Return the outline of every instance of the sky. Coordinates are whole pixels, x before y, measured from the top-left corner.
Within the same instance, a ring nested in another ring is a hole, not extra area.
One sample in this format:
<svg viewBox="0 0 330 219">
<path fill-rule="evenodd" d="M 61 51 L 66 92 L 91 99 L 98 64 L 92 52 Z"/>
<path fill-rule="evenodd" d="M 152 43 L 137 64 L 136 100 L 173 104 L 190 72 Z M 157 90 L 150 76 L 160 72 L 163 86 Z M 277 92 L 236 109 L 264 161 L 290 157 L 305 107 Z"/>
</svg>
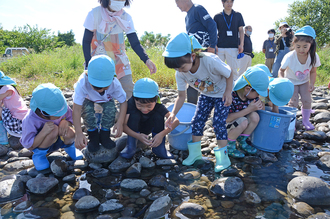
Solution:
<svg viewBox="0 0 330 219">
<path fill-rule="evenodd" d="M 83 24 L 88 13 L 91 9 L 99 5 L 98 0 L 0 0 L 0 23 L 4 30 L 12 30 L 16 27 L 22 27 L 27 24 L 34 26 L 38 25 L 38 28 L 43 28 L 50 29 L 56 36 L 58 32 L 65 33 L 72 30 L 75 35 L 76 42 L 81 44 L 83 36 L 84 30 Z M 145 31 L 166 36 L 169 34 L 173 36 L 181 32 L 186 32 L 184 19 L 187 13 L 181 11 L 176 5 L 175 0 L 133 0 L 130 8 L 124 8 L 132 17 L 136 31 L 139 37 L 143 35 Z M 257 52 L 262 50 L 262 43 L 268 38 L 267 31 L 272 28 L 275 28 L 275 21 L 282 19 L 289 15 L 287 13 L 288 6 L 294 2 L 294 0 L 235 0 L 233 9 L 241 13 L 246 25 L 251 25 L 253 29 L 251 37 L 253 46 L 253 50 Z M 193 0 L 193 4 L 202 4 L 212 17 L 223 10 L 223 8 L 221 0 Z"/>
</svg>

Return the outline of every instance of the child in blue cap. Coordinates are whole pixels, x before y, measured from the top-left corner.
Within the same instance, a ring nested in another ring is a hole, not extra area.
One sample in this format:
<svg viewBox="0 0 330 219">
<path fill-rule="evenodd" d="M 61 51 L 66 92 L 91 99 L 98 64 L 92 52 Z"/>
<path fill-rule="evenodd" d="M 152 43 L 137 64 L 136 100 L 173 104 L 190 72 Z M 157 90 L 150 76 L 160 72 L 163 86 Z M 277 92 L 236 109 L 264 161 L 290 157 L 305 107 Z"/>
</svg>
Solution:
<svg viewBox="0 0 330 219">
<path fill-rule="evenodd" d="M 126 147 L 121 151 L 120 156 L 128 159 L 132 158 L 136 151 L 137 140 L 151 147 L 154 154 L 161 158 L 173 158 L 173 155 L 165 148 L 165 139 L 166 135 L 179 125 L 179 121 L 176 117 L 172 125 L 172 129 L 166 127 L 164 130 L 164 118 L 169 118 L 170 113 L 164 105 L 160 103 L 158 85 L 156 82 L 149 78 L 141 78 L 135 84 L 133 90 L 133 96 L 128 101 L 126 120 L 124 124 L 124 131 L 128 136 Z M 152 133 L 152 140 L 148 140 L 148 134 Z"/>
<path fill-rule="evenodd" d="M 312 102 L 311 93 L 314 89 L 314 83 L 315 85 L 317 67 L 321 65 L 319 57 L 316 51 L 316 44 L 315 40 L 316 34 L 314 30 L 311 26 L 305 26 L 302 28 L 297 30 L 294 36 L 293 40 L 293 44 L 294 50 L 285 55 L 282 61 L 279 73 L 279 77 L 284 78 L 288 78 L 294 85 L 294 92 L 292 97 L 288 105 L 292 107 L 298 108 L 299 104 L 299 94 L 301 99 L 302 105 L 301 109 L 302 115 L 302 122 L 306 129 L 307 130 L 313 130 L 314 128 L 313 124 L 309 120 L 312 111 L 311 106 Z"/>
<path fill-rule="evenodd" d="M 294 90 L 294 86 L 292 82 L 289 79 L 285 78 L 270 78 L 269 83 L 268 92 L 268 96 L 266 97 L 260 96 L 260 98 L 263 104 L 263 110 L 265 110 L 265 105 L 267 104 L 271 107 L 271 111 L 275 113 L 279 113 L 279 109 L 278 106 L 283 106 L 287 104 L 290 100 L 293 94 Z"/>
<path fill-rule="evenodd" d="M 231 157 L 238 158 L 242 158 L 246 155 L 236 148 L 236 139 L 238 142 L 240 148 L 244 151 L 249 154 L 255 154 L 257 151 L 257 149 L 247 144 L 246 140 L 252 133 L 258 124 L 259 120 L 259 116 L 256 111 L 262 109 L 262 105 L 259 95 L 263 96 L 267 96 L 267 90 L 269 83 L 268 75 L 261 69 L 257 67 L 251 67 L 246 70 L 236 81 L 232 94 L 232 103 L 229 110 L 229 114 L 227 120 L 228 142 L 228 152 Z"/>
<path fill-rule="evenodd" d="M 81 74 L 74 86 L 74 91 L 73 100 L 74 104 L 73 111 L 73 122 L 76 132 L 76 147 L 81 149 L 87 146 L 88 152 L 97 152 L 100 148 L 100 144 L 107 149 L 111 149 L 115 147 L 115 144 L 110 137 L 110 130 L 113 126 L 113 131 L 117 131 L 115 138 L 116 137 L 120 137 L 122 133 L 127 107 L 126 95 L 119 81 L 115 76 L 115 63 L 111 58 L 105 55 L 101 55 L 95 56 L 89 61 L 88 67 L 88 71 Z M 94 103 L 98 103 L 103 108 L 101 120 L 101 127 L 99 131 L 95 115 Z M 89 137 L 89 141 L 87 145 L 87 140 L 82 131 L 81 124 L 81 118 L 82 117 Z M 117 110 L 114 100 L 115 98 L 120 104 L 120 110 L 117 122 L 115 124 L 115 119 Z"/>
<path fill-rule="evenodd" d="M 0 118 L 0 144 L 8 144 L 8 138 L 7 131 L 12 136 L 20 138 L 22 134 L 22 121 L 28 111 L 28 109 L 24 101 L 20 95 L 16 87 L 16 83 L 14 80 L 7 76 L 0 70 L 0 113 L 1 111 Z"/>
<path fill-rule="evenodd" d="M 227 150 L 227 140 L 226 121 L 229 107 L 231 103 L 231 94 L 233 82 L 233 76 L 231 68 L 226 64 L 220 60 L 218 56 L 212 53 L 204 52 L 199 51 L 202 47 L 193 36 L 189 36 L 185 33 L 181 33 L 169 41 L 163 54 L 166 67 L 172 68 L 176 70 L 176 77 L 178 92 L 178 97 L 176 100 L 171 114 L 165 123 L 167 127 L 171 127 L 175 117 L 185 101 L 187 83 L 201 93 L 198 101 L 196 111 L 192 121 L 192 141 L 188 142 L 189 157 L 182 162 L 183 165 L 192 165 L 198 159 L 202 159 L 201 146 L 201 137 L 202 139 L 205 124 L 212 110 L 214 109 L 213 125 L 217 139 L 218 147 L 214 148 L 216 158 L 216 164 L 215 171 L 218 172 L 230 166 L 231 165 Z"/>
<path fill-rule="evenodd" d="M 50 152 L 63 148 L 70 157 L 74 160 L 78 160 L 83 158 L 82 153 L 75 148 L 74 140 L 75 138 L 75 132 L 72 126 L 72 110 L 67 104 L 66 100 L 61 90 L 51 83 L 46 83 L 38 86 L 34 89 L 30 103 L 30 107 L 31 109 L 22 121 L 22 130 L 21 144 L 26 148 L 33 151 L 32 159 L 34 163 L 35 167 L 38 171 L 49 168 L 50 165 L 46 155 Z"/>
</svg>

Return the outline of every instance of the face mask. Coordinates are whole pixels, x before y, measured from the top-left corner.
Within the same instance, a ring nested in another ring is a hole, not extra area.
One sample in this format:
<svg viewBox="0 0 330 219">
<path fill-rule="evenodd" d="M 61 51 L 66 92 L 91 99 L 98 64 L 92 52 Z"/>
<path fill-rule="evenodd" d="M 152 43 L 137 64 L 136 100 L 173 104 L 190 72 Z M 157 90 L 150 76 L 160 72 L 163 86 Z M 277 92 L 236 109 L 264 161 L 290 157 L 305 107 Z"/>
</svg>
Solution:
<svg viewBox="0 0 330 219">
<path fill-rule="evenodd" d="M 274 34 L 272 33 L 267 35 L 269 35 L 269 38 L 273 38 L 274 36 Z"/>
<path fill-rule="evenodd" d="M 245 96 L 246 97 L 249 95 L 252 90 L 252 86 L 249 91 Z"/>
<path fill-rule="evenodd" d="M 249 37 L 252 33 L 251 31 L 246 31 L 246 33 Z"/>
<path fill-rule="evenodd" d="M 124 6 L 126 1 L 119 1 L 111 0 L 110 5 L 110 9 L 114 11 L 120 11 Z"/>
</svg>

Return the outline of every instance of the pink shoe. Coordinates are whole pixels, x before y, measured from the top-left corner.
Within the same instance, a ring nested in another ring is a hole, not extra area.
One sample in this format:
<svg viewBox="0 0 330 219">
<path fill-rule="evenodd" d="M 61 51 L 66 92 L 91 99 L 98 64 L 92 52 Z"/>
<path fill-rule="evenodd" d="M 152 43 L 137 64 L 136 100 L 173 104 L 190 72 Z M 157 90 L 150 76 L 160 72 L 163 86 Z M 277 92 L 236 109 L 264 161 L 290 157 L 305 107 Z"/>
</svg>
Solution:
<svg viewBox="0 0 330 219">
<path fill-rule="evenodd" d="M 304 108 L 301 109 L 302 113 L 302 122 L 306 129 L 307 130 L 313 130 L 316 128 L 312 125 L 314 124 L 311 124 L 309 120 L 311 112 L 313 112 L 313 110 L 309 109 L 302 109 Z"/>
</svg>

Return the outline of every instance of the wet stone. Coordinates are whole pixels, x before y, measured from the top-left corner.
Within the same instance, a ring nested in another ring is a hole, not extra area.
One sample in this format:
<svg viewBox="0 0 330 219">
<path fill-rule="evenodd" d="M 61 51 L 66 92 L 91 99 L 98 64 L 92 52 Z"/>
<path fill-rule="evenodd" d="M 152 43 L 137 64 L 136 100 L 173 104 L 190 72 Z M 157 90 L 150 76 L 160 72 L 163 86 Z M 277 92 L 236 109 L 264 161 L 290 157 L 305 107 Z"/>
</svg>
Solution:
<svg viewBox="0 0 330 219">
<path fill-rule="evenodd" d="M 134 159 L 133 159 L 130 161 L 126 159 L 121 157 L 122 156 L 118 156 L 108 167 L 111 172 L 116 173 L 122 172 L 124 171 L 132 165 L 133 165 L 134 161 Z"/>
<path fill-rule="evenodd" d="M 26 158 L 21 159 L 23 160 L 14 161 L 16 162 L 11 162 L 6 164 L 3 169 L 10 172 L 17 171 L 29 168 L 34 166 L 32 159 L 27 159 L 26 161 Z"/>
<path fill-rule="evenodd" d="M 328 122 L 330 119 L 330 112 L 320 112 L 322 113 L 318 113 L 314 118 L 314 122 L 319 123 L 324 122 Z"/>
<path fill-rule="evenodd" d="M 277 162 L 278 160 L 276 156 L 274 155 L 276 154 L 270 153 L 260 151 L 258 152 L 260 157 L 262 160 L 262 161 L 267 162 Z"/>
<path fill-rule="evenodd" d="M 232 198 L 236 198 L 240 196 L 243 191 L 244 184 L 243 183 L 241 179 L 237 177 L 224 177 L 226 178 L 221 178 L 216 180 L 213 182 L 212 183 L 210 187 L 210 191 L 215 194 L 221 196 L 225 195 L 224 196 Z"/>
<path fill-rule="evenodd" d="M 56 178 L 44 177 L 39 177 L 37 178 L 33 178 L 28 181 L 27 181 L 26 185 L 28 188 L 30 192 L 37 194 L 44 194 L 46 193 L 60 182 Z"/>
<path fill-rule="evenodd" d="M 93 196 L 89 195 L 87 196 L 85 196 L 79 199 L 75 205 L 76 210 L 80 212 L 87 212 L 95 210 L 100 204 L 99 200 Z"/>
<path fill-rule="evenodd" d="M 145 181 L 140 179 L 125 179 L 120 183 L 120 187 L 124 190 L 128 191 L 137 192 L 141 191 L 143 189 L 147 188 L 147 185 Z"/>
<path fill-rule="evenodd" d="M 70 182 L 75 181 L 75 177 L 76 179 L 75 174 L 70 174 L 70 175 L 63 177 L 63 181 L 66 182 Z"/>
<path fill-rule="evenodd" d="M 0 203 L 2 203 L 16 199 L 21 197 L 24 195 L 25 191 L 24 183 L 21 180 L 17 179 L 14 178 L 14 179 L 1 180 L 0 183 Z"/>
<path fill-rule="evenodd" d="M 84 188 L 80 188 L 78 189 L 74 192 L 74 193 L 72 197 L 73 200 L 78 200 L 83 197 L 86 196 L 87 196 L 91 195 L 90 191 L 88 189 Z"/>
<path fill-rule="evenodd" d="M 119 203 L 117 199 L 112 199 L 108 200 L 103 203 L 99 206 L 98 211 L 101 213 L 109 212 L 110 213 L 122 211 L 124 208 L 124 206 L 123 205 Z"/>
<path fill-rule="evenodd" d="M 21 149 L 18 153 L 18 156 L 21 157 L 31 157 L 33 153 L 33 152 L 25 148 Z"/>
<path fill-rule="evenodd" d="M 142 166 L 144 168 L 153 168 L 155 167 L 155 163 L 148 158 L 146 157 L 141 157 L 139 160 L 139 162 Z"/>
<path fill-rule="evenodd" d="M 268 219 L 280 219 L 289 218 L 290 212 L 284 209 L 282 205 L 278 203 L 273 203 L 265 209 L 265 213 L 264 217 Z"/>
<path fill-rule="evenodd" d="M 180 178 L 184 180 L 192 180 L 199 179 L 201 176 L 200 172 L 195 170 L 185 170 L 187 171 L 182 171 L 179 175 Z"/>
<path fill-rule="evenodd" d="M 305 131 L 303 134 L 303 138 L 317 141 L 325 141 L 323 140 L 327 139 L 327 135 L 324 132 L 320 131 Z"/>
<path fill-rule="evenodd" d="M 324 155 L 326 156 L 322 156 L 316 163 L 316 164 L 319 168 L 323 170 L 328 171 L 330 170 L 330 155 Z"/>
<path fill-rule="evenodd" d="M 188 217 L 196 217 L 204 215 L 205 211 L 205 209 L 200 205 L 195 203 L 183 202 L 179 207 L 178 211 L 184 215 Z"/>
<path fill-rule="evenodd" d="M 173 159 L 160 159 L 156 161 L 156 165 L 159 166 L 172 166 L 177 164 L 177 161 Z"/>
<path fill-rule="evenodd" d="M 39 218 L 48 219 L 59 218 L 60 214 L 60 211 L 56 209 L 52 208 L 40 207 L 36 207 L 38 208 L 33 208 L 28 214 L 24 214 L 29 218 Z"/>
<path fill-rule="evenodd" d="M 171 207 L 172 203 L 171 198 L 168 196 L 164 196 L 155 200 L 150 206 L 145 213 L 144 218 L 145 219 L 152 219 L 159 218 L 165 215 L 167 211 L 169 211 Z"/>
<path fill-rule="evenodd" d="M 161 190 L 153 192 L 149 195 L 148 196 L 148 200 L 155 200 L 159 198 L 168 195 L 166 194 L 170 194 L 166 191 L 164 190 Z"/>
<path fill-rule="evenodd" d="M 329 215 L 326 213 L 319 213 L 312 215 L 307 218 L 308 219 L 330 219 L 330 215 Z"/>
<path fill-rule="evenodd" d="M 50 166 L 51 171 L 53 172 L 55 176 L 60 177 L 64 177 L 67 173 L 68 169 L 68 165 L 66 161 L 61 159 L 57 159 L 53 161 Z"/>
<path fill-rule="evenodd" d="M 18 150 L 22 148 L 23 147 L 20 142 L 20 138 L 14 136 L 10 136 L 8 140 L 10 147 L 14 149 L 14 150 Z"/>
<path fill-rule="evenodd" d="M 104 168 L 99 168 L 101 169 L 97 169 L 92 172 L 92 176 L 96 178 L 101 178 L 107 176 L 109 174 L 109 170 Z"/>
<path fill-rule="evenodd" d="M 245 191 L 244 194 L 245 201 L 250 204 L 259 204 L 261 201 L 260 197 L 255 193 L 251 191 Z"/>
<path fill-rule="evenodd" d="M 141 175 L 142 165 L 140 163 L 136 163 L 134 164 L 127 169 L 125 173 L 126 173 L 126 177 L 131 178 L 136 178 L 140 176 Z"/>
<path fill-rule="evenodd" d="M 149 180 L 149 184 L 150 186 L 159 187 L 165 187 L 168 183 L 166 177 L 165 177 L 162 175 L 157 175 L 155 176 Z"/>
<path fill-rule="evenodd" d="M 245 156 L 243 159 L 245 163 L 247 163 L 253 165 L 260 165 L 262 163 L 262 159 L 260 157 L 254 156 Z"/>
<path fill-rule="evenodd" d="M 315 212 L 313 208 L 309 205 L 307 203 L 301 202 L 297 202 L 292 205 L 292 209 L 297 213 L 305 218 L 307 218 L 309 216 L 314 214 Z"/>
</svg>

